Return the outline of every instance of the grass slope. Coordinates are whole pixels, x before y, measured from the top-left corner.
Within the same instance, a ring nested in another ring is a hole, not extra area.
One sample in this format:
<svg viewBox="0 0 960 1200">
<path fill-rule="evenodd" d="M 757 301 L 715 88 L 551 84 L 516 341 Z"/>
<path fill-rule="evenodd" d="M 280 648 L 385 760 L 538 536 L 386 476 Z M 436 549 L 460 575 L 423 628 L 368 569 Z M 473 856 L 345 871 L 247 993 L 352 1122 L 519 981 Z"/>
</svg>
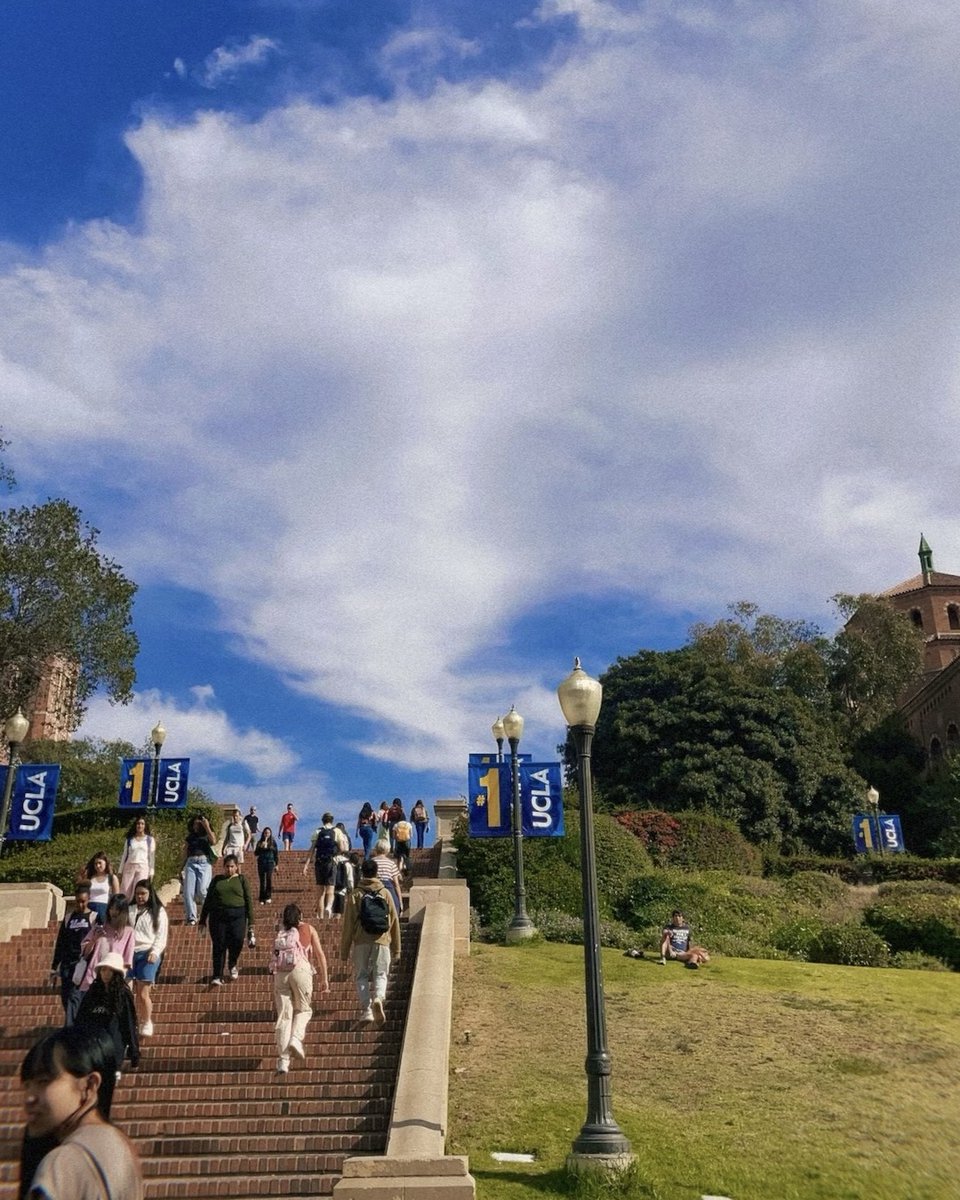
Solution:
<svg viewBox="0 0 960 1200">
<path fill-rule="evenodd" d="M 638 1170 L 624 1194 L 654 1200 L 698 1200 L 704 1193 L 750 1200 L 952 1200 L 960 1194 L 960 985 L 955 974 L 838 967 L 802 963 L 722 958 L 697 972 L 603 952 L 614 1114 L 638 1158 Z M 542 943 L 512 948 L 478 944 L 457 966 L 451 1077 L 449 1151 L 469 1154 L 480 1200 L 524 1200 L 569 1189 L 562 1164 L 585 1117 L 583 959 L 580 947 Z M 493 1150 L 536 1152 L 534 1165 L 497 1164 L 489 1157 Z"/>
</svg>

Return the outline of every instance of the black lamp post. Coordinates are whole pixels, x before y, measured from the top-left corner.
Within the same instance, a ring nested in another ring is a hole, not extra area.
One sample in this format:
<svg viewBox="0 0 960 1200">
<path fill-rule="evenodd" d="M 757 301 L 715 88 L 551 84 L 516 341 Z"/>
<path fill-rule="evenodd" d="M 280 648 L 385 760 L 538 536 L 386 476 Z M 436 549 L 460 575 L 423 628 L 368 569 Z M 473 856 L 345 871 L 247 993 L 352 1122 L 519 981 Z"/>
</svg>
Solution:
<svg viewBox="0 0 960 1200">
<path fill-rule="evenodd" d="M 492 727 L 492 734 L 497 744 L 498 752 L 498 763 L 503 762 L 503 744 L 506 735 L 502 718 L 498 717 Z"/>
<path fill-rule="evenodd" d="M 585 1069 L 587 1080 L 587 1118 L 573 1146 L 567 1165 L 572 1169 L 621 1169 L 633 1161 L 630 1144 L 613 1118 L 611 1088 L 611 1058 L 607 1048 L 604 995 L 599 933 L 599 916 L 592 807 L 591 746 L 602 701 L 602 685 L 584 672 L 577 657 L 572 673 L 558 686 L 559 701 L 576 749 L 580 810 L 587 1046 Z"/>
<path fill-rule="evenodd" d="M 8 748 L 8 768 L 0 815 L 0 855 L 6 840 L 18 754 L 18 748 L 25 738 L 29 728 L 29 721 L 18 707 L 17 713 L 8 719 L 5 725 L 4 733 Z"/>
<path fill-rule="evenodd" d="M 874 826 L 876 833 L 877 844 L 875 848 L 880 855 L 884 854 L 882 832 L 880 822 L 880 795 L 878 790 L 871 785 L 866 792 L 866 797 L 868 804 L 872 807 L 875 819 Z"/>
<path fill-rule="evenodd" d="M 159 784 L 159 761 L 162 748 L 166 735 L 166 731 L 159 720 L 152 730 L 150 736 L 154 751 L 152 770 L 152 776 L 149 797 L 149 807 L 155 808 L 158 802 Z"/>
<path fill-rule="evenodd" d="M 509 743 L 511 756 L 512 802 L 512 831 L 514 851 L 515 885 L 515 904 L 514 915 L 506 932 L 507 942 L 514 942 L 528 939 L 536 933 L 536 928 L 527 913 L 523 865 L 522 830 L 520 800 L 518 748 L 524 725 L 523 719 L 512 705 L 510 711 L 494 725 L 494 735 L 499 724 Z M 498 737 L 498 761 L 502 755 L 501 742 Z"/>
</svg>

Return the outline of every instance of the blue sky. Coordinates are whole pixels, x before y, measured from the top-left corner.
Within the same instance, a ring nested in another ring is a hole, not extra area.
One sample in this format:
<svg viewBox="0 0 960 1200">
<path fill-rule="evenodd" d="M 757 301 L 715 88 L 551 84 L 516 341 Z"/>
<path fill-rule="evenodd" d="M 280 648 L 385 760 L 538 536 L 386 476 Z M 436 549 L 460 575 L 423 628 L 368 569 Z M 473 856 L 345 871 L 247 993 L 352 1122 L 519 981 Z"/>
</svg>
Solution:
<svg viewBox="0 0 960 1200">
<path fill-rule="evenodd" d="M 944 3 L 570 0 L 411 3 L 25 0 L 9 8 L 0 60 L 0 422 L 19 485 L 14 504 L 66 494 L 101 531 L 101 544 L 140 585 L 135 618 L 142 644 L 135 703 L 122 709 L 95 699 L 81 732 L 140 741 L 161 716 L 171 752 L 192 756 L 192 777 L 218 797 L 276 814 L 292 799 L 310 823 L 327 807 L 349 821 L 360 801 L 454 795 L 464 789 L 467 752 L 490 748 L 490 723 L 514 702 L 527 721 L 523 749 L 550 759 L 563 731 L 554 689 L 577 655 L 597 675 L 618 655 L 681 644 L 688 627 L 741 598 L 830 627 L 833 592 L 879 589 L 914 573 L 921 529 L 941 570 L 960 570 L 955 507 L 960 227 L 957 222 L 960 14 Z"/>
</svg>

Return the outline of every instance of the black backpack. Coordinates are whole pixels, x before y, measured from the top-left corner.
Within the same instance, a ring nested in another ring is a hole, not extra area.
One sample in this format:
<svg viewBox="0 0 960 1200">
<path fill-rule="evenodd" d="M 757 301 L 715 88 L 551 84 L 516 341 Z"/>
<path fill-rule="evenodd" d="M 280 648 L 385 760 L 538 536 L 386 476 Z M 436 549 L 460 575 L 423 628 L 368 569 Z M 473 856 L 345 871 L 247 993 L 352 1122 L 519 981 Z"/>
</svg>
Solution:
<svg viewBox="0 0 960 1200">
<path fill-rule="evenodd" d="M 363 892 L 359 903 L 358 914 L 360 925 L 365 932 L 378 936 L 388 931 L 389 927 L 389 903 L 381 888 L 379 892 L 367 891 Z"/>
<path fill-rule="evenodd" d="M 321 827 L 316 834 L 315 852 L 317 860 L 333 858 L 338 852 L 338 847 L 336 837 L 332 827 Z"/>
</svg>

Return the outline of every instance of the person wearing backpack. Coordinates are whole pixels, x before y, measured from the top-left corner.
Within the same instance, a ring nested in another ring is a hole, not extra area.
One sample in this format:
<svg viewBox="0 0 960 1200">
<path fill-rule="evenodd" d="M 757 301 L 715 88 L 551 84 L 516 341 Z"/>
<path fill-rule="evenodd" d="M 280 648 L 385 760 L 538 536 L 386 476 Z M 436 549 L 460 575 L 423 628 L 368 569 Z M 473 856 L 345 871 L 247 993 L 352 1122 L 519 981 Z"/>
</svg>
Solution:
<svg viewBox="0 0 960 1200">
<path fill-rule="evenodd" d="M 369 858 L 361 865 L 361 884 L 348 896 L 344 914 L 340 950 L 342 959 L 353 963 L 357 991 L 361 1009 L 360 1022 L 385 1022 L 384 1002 L 391 963 L 399 963 L 401 956 L 400 926 L 396 908 L 389 892 L 378 877 L 376 863 Z"/>
<path fill-rule="evenodd" d="M 330 991 L 327 963 L 316 929 L 303 920 L 299 906 L 291 903 L 284 907 L 274 943 L 273 953 L 269 969 L 274 978 L 274 997 L 277 1014 L 275 1037 L 278 1054 L 276 1070 L 279 1074 L 289 1073 L 291 1054 L 303 1061 L 306 1057 L 304 1043 L 307 1027 L 313 1013 L 311 1002 L 314 975 L 319 973 L 321 980 L 321 993 Z"/>
<path fill-rule="evenodd" d="M 328 812 L 323 814 L 322 823 L 315 836 L 310 856 L 304 866 L 302 874 L 306 875 L 312 864 L 317 886 L 320 890 L 319 902 L 317 915 L 322 919 L 332 917 L 337 871 L 336 855 L 347 853 L 349 840 L 334 827 L 332 814 Z"/>
</svg>

